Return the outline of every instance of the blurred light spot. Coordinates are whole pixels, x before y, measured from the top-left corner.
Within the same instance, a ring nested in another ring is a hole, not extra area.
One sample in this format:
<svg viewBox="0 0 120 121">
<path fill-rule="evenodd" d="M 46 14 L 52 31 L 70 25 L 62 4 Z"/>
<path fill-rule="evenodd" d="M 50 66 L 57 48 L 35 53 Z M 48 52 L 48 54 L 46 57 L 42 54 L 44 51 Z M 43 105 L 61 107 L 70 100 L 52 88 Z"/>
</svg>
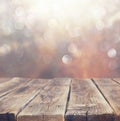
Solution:
<svg viewBox="0 0 120 121">
<path fill-rule="evenodd" d="M 26 18 L 25 24 L 28 29 L 32 29 L 33 26 L 35 22 L 36 18 L 35 17 L 37 16 L 34 16 L 34 13 L 30 13 Z"/>
<path fill-rule="evenodd" d="M 1 29 L 3 33 L 5 36 L 9 35 L 13 33 L 13 29 L 11 24 L 8 20 L 8 22 L 5 22 L 1 23 Z"/>
<path fill-rule="evenodd" d="M 115 14 L 108 19 L 107 24 L 108 29 L 109 28 L 113 27 L 116 22 L 119 21 L 120 21 L 120 12 L 116 12 L 116 14 Z"/>
<path fill-rule="evenodd" d="M 23 8 L 21 7 L 17 7 L 19 8 L 16 8 L 15 12 L 16 16 L 24 16 L 25 13 Z"/>
<path fill-rule="evenodd" d="M 15 21 L 15 29 L 20 30 L 22 30 L 24 27 L 26 20 L 25 12 L 23 8 L 21 7 L 17 7 L 19 8 L 16 8 L 14 17 Z"/>
<path fill-rule="evenodd" d="M 65 64 L 70 64 L 72 60 L 72 57 L 69 55 L 64 55 L 62 58 L 62 62 Z"/>
<path fill-rule="evenodd" d="M 5 44 L 1 46 L 0 49 L 0 56 L 4 56 L 8 54 L 9 52 L 10 54 L 11 48 L 9 45 Z"/>
<path fill-rule="evenodd" d="M 3 34 L 7 36 L 13 33 L 13 30 L 9 27 L 7 27 L 3 29 Z"/>
<path fill-rule="evenodd" d="M 116 57 L 117 53 L 117 51 L 113 48 L 109 50 L 107 54 L 108 56 L 108 57 L 112 58 Z"/>
<path fill-rule="evenodd" d="M 75 44 L 70 44 L 69 48 L 68 46 L 68 51 L 76 57 L 77 57 L 81 56 L 81 52 L 77 47 Z"/>
<path fill-rule="evenodd" d="M 94 8 L 93 8 L 92 12 L 93 18 L 94 16 L 97 20 L 98 19 L 105 16 L 106 14 L 106 10 L 104 8 L 96 7 Z"/>
</svg>

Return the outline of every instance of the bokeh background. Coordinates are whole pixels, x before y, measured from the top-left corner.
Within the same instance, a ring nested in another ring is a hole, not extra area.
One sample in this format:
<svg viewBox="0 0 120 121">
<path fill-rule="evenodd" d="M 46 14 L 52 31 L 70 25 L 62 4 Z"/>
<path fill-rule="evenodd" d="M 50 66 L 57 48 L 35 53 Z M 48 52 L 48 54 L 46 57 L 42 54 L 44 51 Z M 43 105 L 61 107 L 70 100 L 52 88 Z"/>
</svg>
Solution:
<svg viewBox="0 0 120 121">
<path fill-rule="evenodd" d="M 120 77 L 120 0 L 0 0 L 0 77 L 11 77 L 15 76 L 24 77 L 44 78 L 63 77 L 87 78 L 94 77 Z"/>
</svg>

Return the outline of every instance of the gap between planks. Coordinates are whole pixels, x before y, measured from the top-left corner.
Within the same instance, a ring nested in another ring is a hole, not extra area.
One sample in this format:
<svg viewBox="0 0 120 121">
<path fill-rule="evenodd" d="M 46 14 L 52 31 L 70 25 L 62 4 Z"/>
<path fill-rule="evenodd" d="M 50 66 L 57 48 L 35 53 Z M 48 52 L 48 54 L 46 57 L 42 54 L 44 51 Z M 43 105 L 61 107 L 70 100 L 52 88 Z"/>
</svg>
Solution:
<svg viewBox="0 0 120 121">
<path fill-rule="evenodd" d="M 1 88 L 0 88 L 0 98 L 1 98 L 11 93 L 12 92 L 17 89 L 18 87 L 23 86 L 23 84 L 26 84 L 29 83 L 31 81 L 31 79 L 26 79 L 26 81 L 22 81 L 25 80 L 25 79 L 16 77 L 10 79 L 8 77 L 7 79 L 5 78 L 5 80 L 2 83 L 0 78 L 0 86 Z M 7 84 L 7 87 L 5 86 Z M 3 79 L 2 79 L 3 80 Z M 22 82 L 22 83 L 21 83 Z M 18 85 L 18 86 L 17 85 Z M 2 86 L 2 87 L 1 87 Z"/>
<path fill-rule="evenodd" d="M 110 103 L 109 101 L 101 90 L 94 80 L 95 79 L 91 79 L 93 83 L 99 91 L 106 101 L 112 109 L 115 113 L 115 111 L 113 107 Z"/>
<path fill-rule="evenodd" d="M 15 121 L 16 114 L 25 106 L 26 102 L 30 102 L 27 100 L 30 100 L 33 95 L 35 95 L 38 91 L 41 88 L 45 85 L 48 84 L 48 81 L 50 81 L 49 79 L 46 84 L 46 81 L 47 80 L 36 79 L 34 79 L 28 83 L 26 84 L 28 85 L 17 86 L 17 89 L 16 89 L 11 93 L 2 98 L 0 98 L 0 105 L 3 107 L 0 107 L 0 119 L 3 121 Z M 28 92 L 28 96 L 27 94 Z M 30 92 L 31 91 L 33 92 Z M 7 113 L 8 112 L 10 113 Z"/>
<path fill-rule="evenodd" d="M 59 121 L 63 121 L 65 116 L 64 116 L 67 109 L 67 108 L 70 92 L 71 79 L 53 79 L 51 84 L 45 89 L 44 89 L 29 103 L 29 106 L 28 104 L 22 112 L 17 115 L 17 120 L 20 121 L 29 121 L 27 120 L 33 121 L 33 120 L 35 121 L 39 119 L 39 120 L 43 120 L 48 121 L 46 120 L 52 121 L 50 120 Z M 41 110 L 44 106 L 45 109 Z M 47 108 L 49 109 L 46 110 L 46 108 Z M 40 106 L 39 107 L 39 108 L 36 107 Z M 47 96 L 46 94 L 47 92 Z"/>
<path fill-rule="evenodd" d="M 111 80 L 113 80 L 113 81 L 120 85 L 120 78 L 115 79 L 117 78 Z M 118 79 L 119 79 L 119 80 L 118 81 Z"/>
<path fill-rule="evenodd" d="M 103 96 L 100 92 L 96 86 L 92 81 L 93 80 L 83 79 L 73 79 L 72 82 L 72 86 L 70 99 L 69 104 L 67 111 L 65 115 L 65 120 L 68 121 L 93 121 L 91 120 L 96 121 L 96 120 L 103 121 L 107 121 L 107 119 L 111 121 L 113 121 L 113 111 L 112 109 L 106 101 Z M 100 109 L 97 108 L 99 107 Z M 102 120 L 101 118 L 102 116 Z M 87 93 L 89 94 L 86 94 Z M 106 110 L 103 110 L 104 109 Z"/>
<path fill-rule="evenodd" d="M 65 112 L 64 116 L 65 118 L 65 114 L 67 113 L 67 111 L 69 104 L 70 99 L 71 89 L 72 79 L 70 82 L 68 95 L 67 100 Z"/>
<path fill-rule="evenodd" d="M 41 90 L 44 90 L 44 87 L 43 87 L 37 91 L 34 95 L 35 96 L 33 96 L 24 104 L 23 105 L 18 112 L 16 116 L 17 117 L 21 111 L 22 112 L 29 104 L 30 103 L 40 94 Z M 66 114 L 68 107 L 70 98 L 71 90 L 71 82 L 70 82 L 68 94 L 66 106 L 65 110 L 65 114 Z M 106 99 L 108 98 L 105 98 L 104 94 L 102 92 L 92 78 L 93 85 L 94 84 L 102 95 L 105 99 L 107 102 L 108 103 L 110 102 Z M 87 117 L 87 112 L 86 115 L 86 120 L 88 120 Z M 112 109 L 113 109 L 110 104 L 109 104 Z M 9 113 L 8 115 L 8 120 L 9 118 Z M 49 84 L 44 85 L 46 86 Z M 17 121 L 17 119 L 15 120 Z M 90 79 L 90 81 L 91 81 L 91 80 Z M 6 113 L 6 115 L 7 115 L 7 114 Z"/>
<path fill-rule="evenodd" d="M 120 121 L 120 92 L 119 94 L 120 90 L 120 85 L 117 83 L 119 81 L 120 83 L 120 80 L 119 79 L 115 80 L 117 81 L 116 83 L 114 80 L 106 78 L 107 79 L 102 78 L 100 79 L 93 79 L 94 82 L 101 92 L 106 100 L 109 104 L 113 110 L 114 112 L 114 121 Z"/>
<path fill-rule="evenodd" d="M 38 88 L 38 92 L 37 92 L 24 104 L 23 105 L 19 110 L 17 114 L 16 115 L 16 121 L 17 121 L 17 117 L 27 106 L 28 104 L 29 106 L 29 102 L 30 103 L 40 94 L 42 90 L 44 90 L 45 87 L 49 85 L 51 81 L 48 82 L 48 83 L 39 89 Z"/>
</svg>

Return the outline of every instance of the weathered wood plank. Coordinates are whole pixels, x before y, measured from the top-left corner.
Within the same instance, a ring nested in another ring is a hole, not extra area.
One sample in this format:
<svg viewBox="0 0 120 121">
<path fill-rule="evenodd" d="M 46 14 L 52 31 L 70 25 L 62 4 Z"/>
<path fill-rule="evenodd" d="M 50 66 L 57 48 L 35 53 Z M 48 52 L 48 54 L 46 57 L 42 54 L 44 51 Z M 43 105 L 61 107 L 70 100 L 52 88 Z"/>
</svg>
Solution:
<svg viewBox="0 0 120 121">
<path fill-rule="evenodd" d="M 51 84 L 49 85 L 54 86 L 69 86 L 71 82 L 71 79 L 69 78 L 54 78 Z"/>
<path fill-rule="evenodd" d="M 115 85 L 117 84 L 113 81 L 111 81 L 111 78 L 95 78 L 92 80 L 96 80 L 99 81 L 101 85 L 112 86 L 110 85 Z M 110 83 L 109 84 L 109 82 L 110 82 Z"/>
<path fill-rule="evenodd" d="M 114 78 L 113 80 L 117 82 L 117 84 L 118 82 L 120 86 L 120 78 Z"/>
<path fill-rule="evenodd" d="M 111 108 L 105 100 L 101 94 L 91 80 L 81 80 L 75 79 L 77 80 L 72 80 L 72 84 L 71 89 L 70 99 L 66 114 L 66 121 L 113 121 L 113 112 Z"/>
<path fill-rule="evenodd" d="M 42 91 L 26 108 L 18 115 L 18 121 L 64 121 L 64 115 L 66 108 L 68 95 L 69 91 L 70 83 L 70 79 L 55 79 L 56 82 L 53 82 L 43 90 Z"/>
<path fill-rule="evenodd" d="M 14 90 L 16 88 L 18 88 L 18 86 L 22 86 L 22 85 L 27 83 L 27 82 L 31 80 L 29 79 L 15 78 L 10 79 L 12 80 L 7 79 L 3 78 L 5 79 L 0 79 L 2 82 L 0 82 L 0 97 L 2 97 L 7 94 Z"/>
<path fill-rule="evenodd" d="M 24 109 L 25 106 L 40 92 L 40 87 L 42 91 L 42 87 L 43 88 L 48 84 L 50 80 L 41 80 L 35 79 L 37 80 L 33 80 L 29 83 L 28 83 L 25 85 L 16 89 L 8 95 L 7 95 L 0 99 L 0 119 L 3 121 L 13 121 L 15 120 L 15 116 L 23 109 Z"/>
<path fill-rule="evenodd" d="M 115 114 L 115 121 L 120 121 L 120 88 L 119 84 L 118 84 L 111 79 L 112 80 L 106 79 L 106 81 L 108 85 L 104 84 L 104 82 L 101 78 L 101 81 L 99 80 L 94 79 L 94 81 L 103 94 L 106 99 L 114 110 Z"/>
</svg>

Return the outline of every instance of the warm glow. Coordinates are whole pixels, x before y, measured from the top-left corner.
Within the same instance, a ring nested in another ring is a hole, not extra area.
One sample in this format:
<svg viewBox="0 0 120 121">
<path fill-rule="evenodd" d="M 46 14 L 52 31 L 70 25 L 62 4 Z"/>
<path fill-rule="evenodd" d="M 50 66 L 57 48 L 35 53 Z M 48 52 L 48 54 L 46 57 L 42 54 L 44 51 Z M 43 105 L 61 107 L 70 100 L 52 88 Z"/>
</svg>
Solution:
<svg viewBox="0 0 120 121">
<path fill-rule="evenodd" d="M 43 77 L 47 78 L 54 77 L 81 77 L 111 77 L 120 74 L 120 10 L 120 0 L 56 0 L 16 0 L 6 1 L 2 0 L 0 3 L 0 67 L 0 76 L 5 76 L 3 75 L 12 76 L 39 77 L 41 78 Z"/>
<path fill-rule="evenodd" d="M 26 6 L 28 6 L 28 11 L 33 13 L 33 15 L 39 17 L 43 17 L 45 19 L 49 18 L 53 18 L 58 20 L 64 23 L 70 22 L 69 21 L 69 19 L 73 19 L 75 22 L 79 22 L 76 24 L 81 25 L 79 24 L 88 26 L 91 22 L 93 22 L 97 21 L 101 19 L 106 15 L 106 11 L 104 7 L 105 2 L 104 1 L 88 0 L 33 0 L 35 1 L 31 0 L 29 1 L 25 1 Z"/>
</svg>

